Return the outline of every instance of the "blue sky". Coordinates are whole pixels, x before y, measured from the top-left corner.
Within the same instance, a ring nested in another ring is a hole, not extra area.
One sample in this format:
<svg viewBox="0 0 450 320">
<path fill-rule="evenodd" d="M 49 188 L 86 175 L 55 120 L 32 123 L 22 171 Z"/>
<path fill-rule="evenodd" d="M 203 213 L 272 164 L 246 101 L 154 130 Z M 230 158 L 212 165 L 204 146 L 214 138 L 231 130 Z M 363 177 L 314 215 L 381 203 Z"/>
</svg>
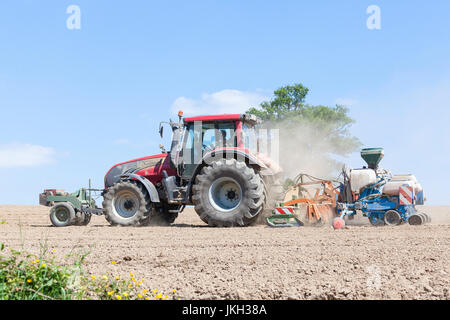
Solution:
<svg viewBox="0 0 450 320">
<path fill-rule="evenodd" d="M 0 203 L 17 204 L 36 204 L 40 190 L 51 187 L 73 190 L 84 185 L 92 178 L 96 186 L 102 187 L 103 176 L 113 164 L 137 157 L 158 153 L 160 141 L 157 131 L 159 122 L 175 116 L 174 111 L 180 107 L 191 113 L 213 113 L 225 111 L 243 111 L 270 97 L 273 90 L 283 85 L 301 82 L 310 89 L 308 103 L 331 105 L 344 102 L 350 109 L 350 115 L 357 121 L 350 131 L 368 147 L 385 147 L 385 155 L 382 165 L 395 173 L 414 173 L 423 185 L 429 204 L 440 205 L 450 204 L 450 141 L 450 43 L 448 36 L 450 29 L 450 1 L 365 1 L 359 0 L 331 1 L 164 1 L 34 1 L 5 0 L 0 5 Z M 68 5 L 78 5 L 81 11 L 81 30 L 69 30 L 66 25 Z M 381 30 L 369 30 L 365 24 L 369 16 L 365 11 L 370 4 L 381 8 Z M 358 153 L 345 160 L 352 167 L 363 166 Z"/>
</svg>

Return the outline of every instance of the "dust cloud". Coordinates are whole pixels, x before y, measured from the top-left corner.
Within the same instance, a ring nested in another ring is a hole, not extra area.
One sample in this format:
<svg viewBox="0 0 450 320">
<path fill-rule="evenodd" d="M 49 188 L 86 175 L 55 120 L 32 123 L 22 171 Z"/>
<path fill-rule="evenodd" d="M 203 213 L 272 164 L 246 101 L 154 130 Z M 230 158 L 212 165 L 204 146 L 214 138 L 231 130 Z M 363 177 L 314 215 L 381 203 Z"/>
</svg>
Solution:
<svg viewBox="0 0 450 320">
<path fill-rule="evenodd" d="M 343 154 L 339 149 L 339 144 L 334 137 L 330 136 L 330 131 L 323 127 L 305 122 L 297 123 L 287 122 L 275 123 L 264 123 L 264 126 L 272 130 L 278 130 L 279 146 L 278 162 L 283 169 L 285 178 L 294 179 L 299 173 L 306 173 L 318 178 L 330 180 L 336 179 L 339 175 L 344 164 L 332 158 L 332 154 Z M 277 151 L 272 149 L 272 153 Z M 272 141 L 272 145 L 276 144 Z"/>
</svg>

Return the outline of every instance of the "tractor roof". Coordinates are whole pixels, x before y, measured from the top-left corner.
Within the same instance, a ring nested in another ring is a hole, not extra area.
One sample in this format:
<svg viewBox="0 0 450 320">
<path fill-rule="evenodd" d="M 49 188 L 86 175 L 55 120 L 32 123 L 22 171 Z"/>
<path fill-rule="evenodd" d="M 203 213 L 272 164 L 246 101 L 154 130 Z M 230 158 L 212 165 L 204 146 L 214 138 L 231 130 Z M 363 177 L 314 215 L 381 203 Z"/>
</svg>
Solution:
<svg viewBox="0 0 450 320">
<path fill-rule="evenodd" d="M 186 122 L 203 121 L 211 121 L 230 120 L 238 120 L 241 118 L 241 114 L 223 114 L 221 115 L 212 115 L 202 116 L 190 117 L 184 118 L 185 123 Z"/>
<path fill-rule="evenodd" d="M 214 115 L 200 116 L 184 118 L 184 122 L 205 121 L 214 121 L 241 120 L 251 122 L 258 122 L 259 120 L 255 115 L 245 114 L 222 114 L 220 115 Z"/>
</svg>

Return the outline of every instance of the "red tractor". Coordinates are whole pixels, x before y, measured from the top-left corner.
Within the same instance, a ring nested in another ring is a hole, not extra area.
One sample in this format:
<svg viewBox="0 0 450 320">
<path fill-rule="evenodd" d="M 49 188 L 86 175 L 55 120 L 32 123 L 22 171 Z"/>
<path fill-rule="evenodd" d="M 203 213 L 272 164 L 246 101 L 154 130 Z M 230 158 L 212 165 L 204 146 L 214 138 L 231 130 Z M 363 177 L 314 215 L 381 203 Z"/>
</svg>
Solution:
<svg viewBox="0 0 450 320">
<path fill-rule="evenodd" d="M 117 164 L 106 174 L 103 208 L 103 213 L 111 225 L 146 225 L 150 224 L 167 225 L 171 224 L 187 205 L 193 205 L 200 218 L 208 225 L 222 227 L 247 226 L 263 220 L 264 216 L 271 212 L 276 202 L 283 200 L 283 189 L 279 179 L 281 170 L 276 163 L 258 151 L 261 142 L 257 133 L 257 125 L 261 122 L 256 116 L 247 114 L 238 114 L 192 117 L 183 119 L 180 111 L 179 122 L 168 122 L 172 130 L 172 142 L 170 151 L 166 152 L 161 145 L 163 153 Z M 160 123 L 160 135 L 163 136 L 163 123 Z"/>
</svg>

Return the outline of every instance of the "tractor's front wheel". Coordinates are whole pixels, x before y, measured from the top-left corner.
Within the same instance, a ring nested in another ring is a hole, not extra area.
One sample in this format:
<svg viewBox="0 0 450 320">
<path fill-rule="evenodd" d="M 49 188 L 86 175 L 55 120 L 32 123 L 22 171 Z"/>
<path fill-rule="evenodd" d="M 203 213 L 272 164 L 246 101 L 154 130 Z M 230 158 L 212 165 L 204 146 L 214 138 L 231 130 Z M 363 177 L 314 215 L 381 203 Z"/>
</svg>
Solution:
<svg viewBox="0 0 450 320">
<path fill-rule="evenodd" d="M 200 173 L 196 178 L 193 187 L 192 199 L 197 213 L 204 222 L 211 226 L 225 227 L 242 226 L 246 226 L 252 223 L 263 210 L 265 201 L 264 186 L 260 175 L 251 167 L 244 162 L 238 161 L 234 159 L 222 159 L 202 168 Z"/>
<path fill-rule="evenodd" d="M 141 186 L 136 183 L 128 181 L 122 181 L 111 187 L 104 196 L 103 209 L 106 220 L 112 225 L 117 225 L 128 226 L 133 225 L 135 226 L 144 224 L 151 210 L 151 203 L 148 194 Z"/>
</svg>

